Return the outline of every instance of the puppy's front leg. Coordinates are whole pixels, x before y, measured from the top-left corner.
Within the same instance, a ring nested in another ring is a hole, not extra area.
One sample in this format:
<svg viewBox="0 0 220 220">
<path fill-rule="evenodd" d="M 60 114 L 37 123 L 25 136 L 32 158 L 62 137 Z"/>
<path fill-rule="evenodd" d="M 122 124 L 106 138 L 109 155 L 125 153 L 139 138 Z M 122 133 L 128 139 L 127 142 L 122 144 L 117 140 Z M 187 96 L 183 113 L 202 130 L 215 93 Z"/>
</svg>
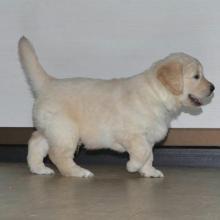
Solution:
<svg viewBox="0 0 220 220">
<path fill-rule="evenodd" d="M 164 177 L 163 173 L 159 170 L 158 170 L 152 166 L 153 160 L 153 153 L 151 150 L 150 156 L 144 165 L 139 171 L 142 176 L 147 177 Z"/>
<path fill-rule="evenodd" d="M 144 165 L 149 158 L 151 154 L 152 148 L 146 141 L 146 138 L 143 136 L 138 136 L 136 135 L 134 136 L 128 140 L 126 144 L 128 153 L 129 153 L 130 159 L 127 163 L 127 170 L 130 172 L 135 172 L 140 170 Z"/>
</svg>

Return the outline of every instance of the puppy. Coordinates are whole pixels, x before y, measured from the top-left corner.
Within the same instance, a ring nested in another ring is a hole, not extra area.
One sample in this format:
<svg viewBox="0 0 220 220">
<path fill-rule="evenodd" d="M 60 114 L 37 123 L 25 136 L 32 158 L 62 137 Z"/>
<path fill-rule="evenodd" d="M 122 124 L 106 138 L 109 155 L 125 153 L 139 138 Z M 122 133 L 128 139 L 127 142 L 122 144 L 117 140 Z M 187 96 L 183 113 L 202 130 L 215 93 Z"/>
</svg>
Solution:
<svg viewBox="0 0 220 220">
<path fill-rule="evenodd" d="M 35 100 L 33 108 L 33 121 L 37 131 L 34 132 L 29 142 L 28 155 L 27 159 L 31 172 L 38 174 L 51 174 L 55 172 L 44 165 L 43 161 L 44 157 L 48 154 L 51 160 L 57 167 L 63 176 L 85 177 L 89 177 L 94 176 L 90 171 L 79 166 L 74 162 L 73 157 L 79 143 L 84 143 L 87 149 L 92 149 L 109 148 L 121 152 L 128 151 L 130 158 L 126 166 L 129 172 L 138 172 L 145 177 L 163 177 L 163 173 L 152 166 L 153 158 L 152 149 L 155 143 L 161 141 L 166 135 L 171 121 L 181 109 L 183 107 L 201 106 L 205 98 L 211 95 L 214 90 L 214 85 L 207 80 L 204 76 L 202 66 L 199 61 L 189 55 L 182 53 L 178 53 L 172 54 L 154 64 L 147 70 L 140 74 L 131 77 L 119 79 L 106 80 L 83 78 L 57 79 L 47 74 L 39 62 L 31 43 L 23 36 L 19 42 L 18 49 L 20 60 Z"/>
</svg>

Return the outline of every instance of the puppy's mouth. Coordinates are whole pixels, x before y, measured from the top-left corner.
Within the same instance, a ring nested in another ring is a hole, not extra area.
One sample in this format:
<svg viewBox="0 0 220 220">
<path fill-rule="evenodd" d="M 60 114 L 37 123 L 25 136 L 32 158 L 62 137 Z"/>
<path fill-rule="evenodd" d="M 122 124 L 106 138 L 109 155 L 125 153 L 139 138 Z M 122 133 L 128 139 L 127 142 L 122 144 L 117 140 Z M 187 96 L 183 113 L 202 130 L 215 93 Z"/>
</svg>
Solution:
<svg viewBox="0 0 220 220">
<path fill-rule="evenodd" d="M 201 100 L 193 95 L 191 94 L 188 95 L 189 98 L 193 105 L 194 104 L 196 106 L 201 106 L 203 104 Z"/>
</svg>

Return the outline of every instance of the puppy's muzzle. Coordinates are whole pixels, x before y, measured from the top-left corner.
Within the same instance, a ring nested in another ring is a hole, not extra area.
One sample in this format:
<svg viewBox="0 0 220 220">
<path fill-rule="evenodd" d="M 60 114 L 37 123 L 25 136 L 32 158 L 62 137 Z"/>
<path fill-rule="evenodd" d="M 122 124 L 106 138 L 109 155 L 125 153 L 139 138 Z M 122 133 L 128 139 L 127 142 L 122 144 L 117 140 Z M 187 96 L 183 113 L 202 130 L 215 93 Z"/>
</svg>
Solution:
<svg viewBox="0 0 220 220">
<path fill-rule="evenodd" d="M 213 93 L 214 89 L 215 91 L 215 86 L 211 83 L 210 84 L 210 94 Z"/>
</svg>

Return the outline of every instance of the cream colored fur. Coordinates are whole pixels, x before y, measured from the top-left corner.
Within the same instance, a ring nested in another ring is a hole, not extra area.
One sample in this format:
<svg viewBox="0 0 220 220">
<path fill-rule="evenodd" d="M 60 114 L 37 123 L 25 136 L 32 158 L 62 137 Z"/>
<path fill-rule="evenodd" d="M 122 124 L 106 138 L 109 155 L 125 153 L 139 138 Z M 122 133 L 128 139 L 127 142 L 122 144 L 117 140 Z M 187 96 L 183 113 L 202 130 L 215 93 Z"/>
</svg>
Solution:
<svg viewBox="0 0 220 220">
<path fill-rule="evenodd" d="M 187 95 L 192 94 L 200 100 L 205 97 L 210 95 L 210 83 L 203 77 L 201 64 L 194 58 L 188 55 L 181 53 L 173 54 L 158 62 L 152 65 L 150 69 L 142 73 L 129 78 L 106 80 L 82 78 L 58 79 L 48 75 L 39 62 L 33 48 L 28 40 L 24 37 L 19 40 L 19 54 L 21 63 L 35 98 L 33 109 L 33 121 L 37 131 L 33 133 L 29 143 L 28 162 L 31 172 L 39 174 L 53 174 L 53 170 L 45 166 L 42 159 L 48 154 L 52 161 L 63 175 L 68 176 L 87 177 L 94 176 L 91 172 L 79 166 L 74 162 L 73 157 L 79 143 L 84 143 L 87 149 L 92 149 L 109 148 L 121 152 L 127 151 L 130 155 L 130 159 L 127 164 L 127 171 L 132 172 L 139 171 L 144 177 L 162 177 L 164 174 L 152 166 L 153 158 L 152 149 L 155 143 L 161 141 L 166 135 L 171 121 L 180 110 L 182 106 L 194 106 Z M 178 79 L 175 79 L 175 71 L 170 64 L 175 62 L 181 66 L 181 72 Z M 177 86 L 182 88 L 174 88 L 182 94 L 174 94 L 171 89 Z M 195 80 L 193 77 L 197 72 L 200 76 L 200 80 Z M 173 76 L 166 78 L 169 71 L 173 72 Z M 179 80 L 178 83 L 171 80 Z"/>
</svg>

